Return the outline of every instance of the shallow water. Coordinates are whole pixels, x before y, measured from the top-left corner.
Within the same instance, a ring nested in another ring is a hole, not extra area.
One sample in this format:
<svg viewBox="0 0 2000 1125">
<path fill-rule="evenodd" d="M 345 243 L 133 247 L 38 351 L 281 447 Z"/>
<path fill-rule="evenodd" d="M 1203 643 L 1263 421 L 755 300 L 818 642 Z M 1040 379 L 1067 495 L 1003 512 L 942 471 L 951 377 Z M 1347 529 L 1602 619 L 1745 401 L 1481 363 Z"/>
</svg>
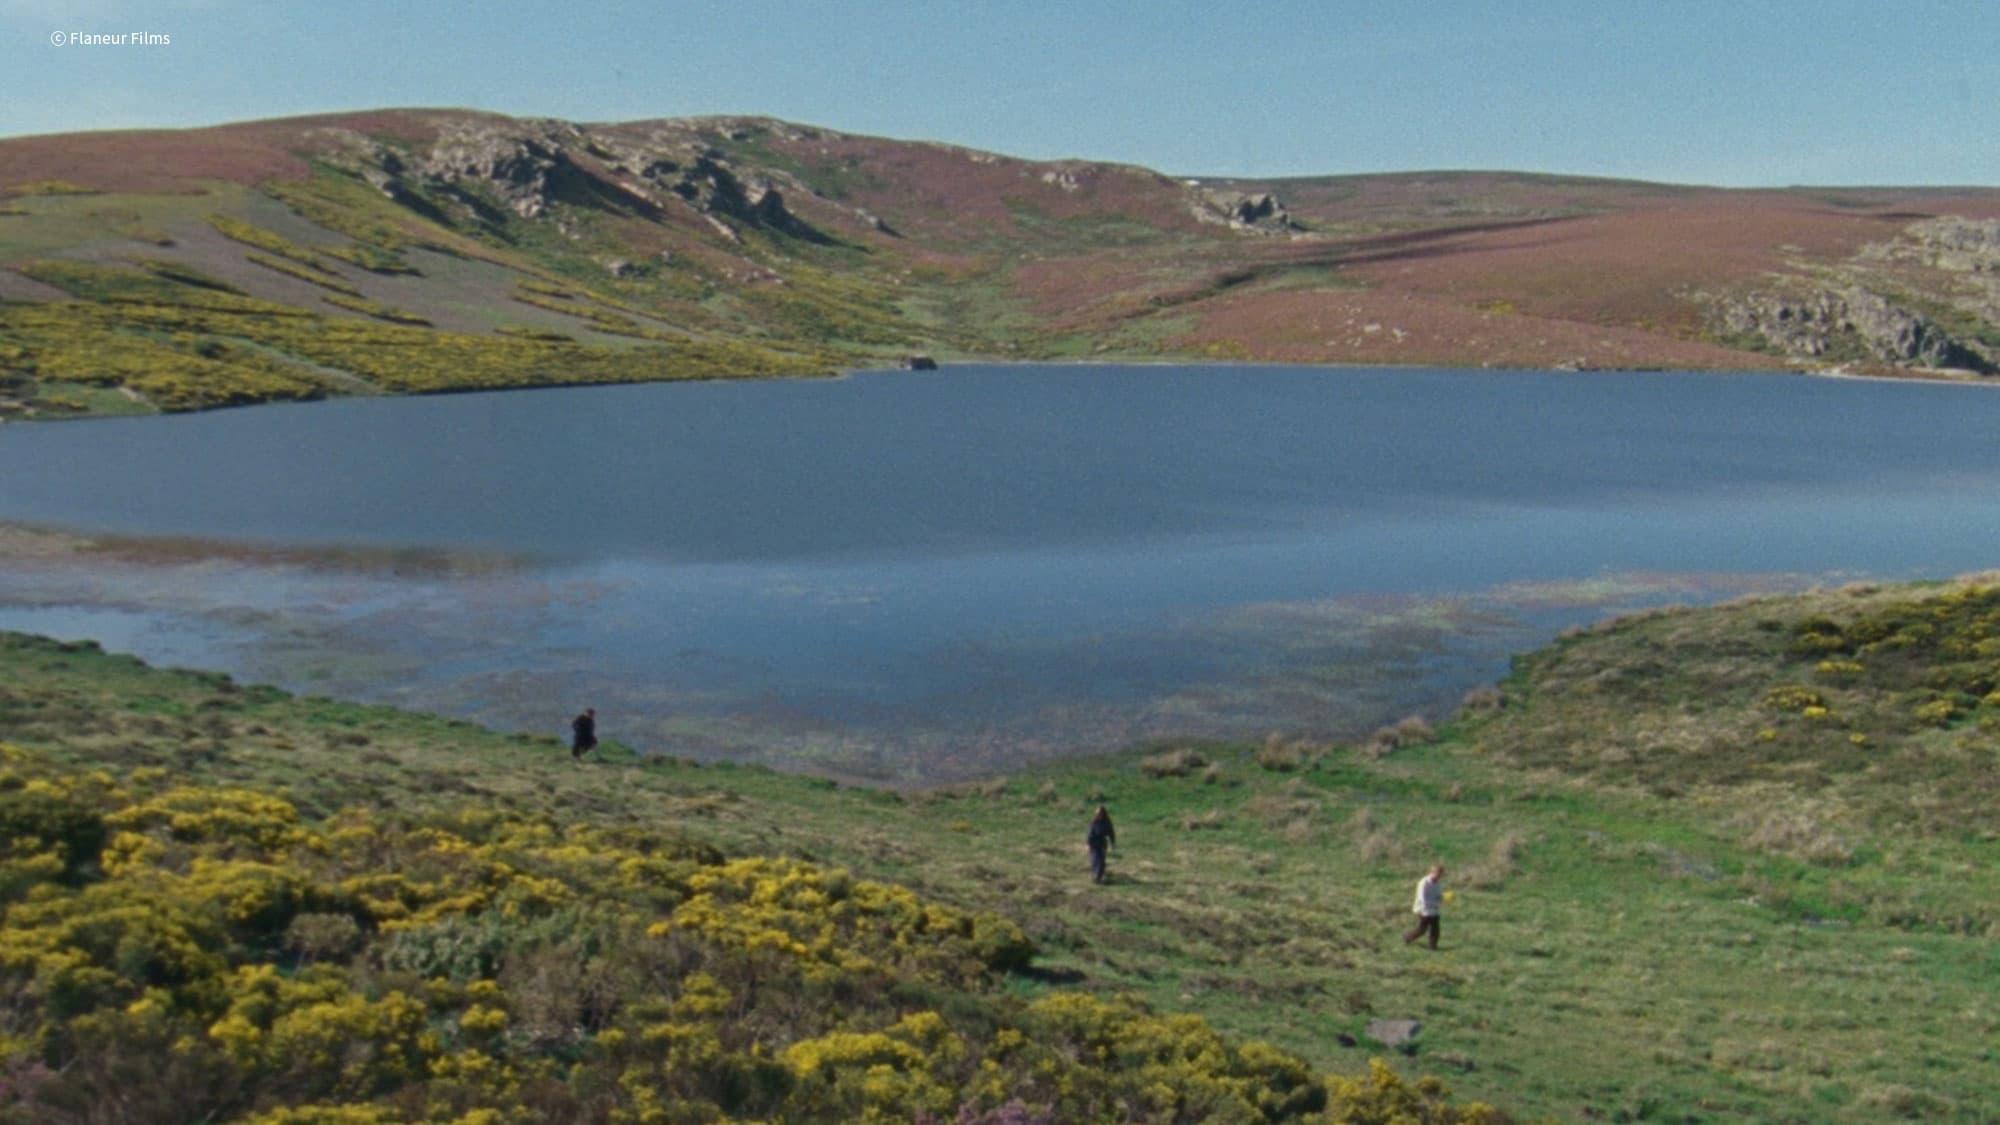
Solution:
<svg viewBox="0 0 2000 1125">
<path fill-rule="evenodd" d="M 667 752 L 771 759 L 844 773 L 939 778 L 1167 734 L 1345 733 L 1449 701 L 1564 625 L 1659 601 L 1700 601 L 1845 577 L 1939 575 L 1991 566 L 2000 513 L 2000 397 L 1977 388 L 1740 375 L 1492 373 L 1219 367 L 960 367 L 937 373 L 872 373 L 834 381 L 678 384 L 311 404 L 187 416 L 0 428 L 0 518 L 124 536 L 189 538 L 52 557 L 0 552 L 0 626 L 104 639 L 110 647 L 335 694 L 391 700 L 553 733 L 585 702 L 599 707 L 608 736 Z"/>
</svg>

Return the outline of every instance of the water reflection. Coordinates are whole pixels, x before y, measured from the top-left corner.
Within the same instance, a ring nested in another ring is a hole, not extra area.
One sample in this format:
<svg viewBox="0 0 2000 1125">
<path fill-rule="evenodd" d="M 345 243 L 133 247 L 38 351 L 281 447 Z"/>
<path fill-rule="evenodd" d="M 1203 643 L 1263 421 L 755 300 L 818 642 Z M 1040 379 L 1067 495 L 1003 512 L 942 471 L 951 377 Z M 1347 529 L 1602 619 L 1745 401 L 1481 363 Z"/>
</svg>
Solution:
<svg viewBox="0 0 2000 1125">
<path fill-rule="evenodd" d="M 31 629 L 309 691 L 403 704 L 553 734 L 583 704 L 599 707 L 607 735 L 664 752 L 762 760 L 870 776 L 948 778 L 1162 735 L 1351 735 L 1415 710 L 1435 714 L 1561 628 L 1625 609 L 1841 580 L 1951 574 L 1993 565 L 1991 530 L 2000 526 L 2000 397 L 1972 388 L 1813 381 L 1783 376 L 1568 375 L 1262 368 L 962 367 L 926 376 L 878 374 L 825 382 L 633 386 L 411 400 L 358 400 L 207 415 L 0 428 L 0 518 L 75 529 L 58 533 L 0 526 L 0 627 Z"/>
</svg>

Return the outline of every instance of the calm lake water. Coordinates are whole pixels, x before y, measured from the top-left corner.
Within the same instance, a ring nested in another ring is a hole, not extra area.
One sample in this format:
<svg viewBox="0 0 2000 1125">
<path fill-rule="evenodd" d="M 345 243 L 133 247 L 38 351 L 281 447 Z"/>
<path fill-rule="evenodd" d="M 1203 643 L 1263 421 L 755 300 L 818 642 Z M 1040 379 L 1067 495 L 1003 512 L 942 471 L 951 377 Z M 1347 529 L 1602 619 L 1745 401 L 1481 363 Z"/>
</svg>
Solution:
<svg viewBox="0 0 2000 1125">
<path fill-rule="evenodd" d="M 597 705 L 609 736 L 666 752 L 759 758 L 860 775 L 944 778 L 1167 734 L 1348 734 L 1415 709 L 1438 710 L 1562 627 L 1623 609 L 1855 578 L 1942 575 L 1994 566 L 2000 508 L 2000 396 L 1978 388 L 1748 375 L 1498 373 L 1223 367 L 953 366 L 939 373 L 872 373 L 834 381 L 655 385 L 278 406 L 200 415 L 0 428 L 0 519 L 140 539 L 83 560 L 0 553 L 0 626 L 102 639 L 108 646 L 311 690 L 422 706 L 553 734 L 580 705 Z"/>
</svg>

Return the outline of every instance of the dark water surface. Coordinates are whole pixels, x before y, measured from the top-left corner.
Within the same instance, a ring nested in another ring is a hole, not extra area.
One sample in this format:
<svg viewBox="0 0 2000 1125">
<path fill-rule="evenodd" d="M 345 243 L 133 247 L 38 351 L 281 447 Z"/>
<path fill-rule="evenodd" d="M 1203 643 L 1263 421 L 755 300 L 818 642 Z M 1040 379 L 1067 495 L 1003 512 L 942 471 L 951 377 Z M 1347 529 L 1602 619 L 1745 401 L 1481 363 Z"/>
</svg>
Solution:
<svg viewBox="0 0 2000 1125">
<path fill-rule="evenodd" d="M 613 737 L 681 753 L 764 757 L 848 772 L 940 778 L 1160 734 L 1342 733 L 1455 697 L 1564 625 L 1659 601 L 1699 601 L 1847 576 L 1943 575 L 1994 565 L 2000 504 L 2000 396 L 1977 388 L 1754 375 L 1493 373 L 1227 367 L 951 367 L 940 373 L 876 373 L 823 382 L 700 383 L 338 402 L 181 416 L 0 428 L 0 519 L 99 533 L 201 541 L 61 559 L 0 553 L 0 623 L 332 693 L 401 702 L 552 732 L 584 702 L 597 704 Z"/>
</svg>

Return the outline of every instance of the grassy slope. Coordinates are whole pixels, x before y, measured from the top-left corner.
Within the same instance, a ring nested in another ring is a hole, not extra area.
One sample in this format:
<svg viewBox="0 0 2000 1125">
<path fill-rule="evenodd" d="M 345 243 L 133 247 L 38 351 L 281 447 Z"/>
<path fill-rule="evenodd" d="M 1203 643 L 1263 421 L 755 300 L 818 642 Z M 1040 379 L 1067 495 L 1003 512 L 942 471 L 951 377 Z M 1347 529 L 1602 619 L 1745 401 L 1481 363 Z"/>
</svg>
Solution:
<svg viewBox="0 0 2000 1125">
<path fill-rule="evenodd" d="M 2000 216 L 2000 191 L 1745 192 L 1509 174 L 1442 173 L 1189 185 L 1142 169 L 1071 161 L 1043 163 L 747 119 L 625 123 L 570 131 L 461 111 L 394 111 L 208 129 L 0 140 L 0 413 L 99 413 L 142 405 L 172 410 L 277 398 L 722 374 L 823 371 L 919 353 L 1019 358 L 1154 357 L 1525 366 L 1785 367 L 1788 361 L 1712 337 L 1703 312 L 1713 296 L 1776 284 L 1888 284 L 1963 338 L 1993 340 L 1991 298 L 1956 271 L 1867 258 L 1924 215 Z M 534 218 L 508 206 L 517 185 L 468 170 L 450 182 L 405 175 L 389 197 L 366 181 L 419 162 L 435 140 L 469 129 L 565 153 Z M 107 268 L 192 270 L 272 306 L 233 320 L 110 316 L 104 287 L 60 274 L 77 260 Z M 1207 190 L 1280 193 L 1303 229 L 1241 232 L 1193 217 Z M 737 186 L 732 199 L 683 202 L 711 181 L 639 184 L 633 145 L 682 168 L 699 152 L 721 154 Z M 781 187 L 790 219 L 750 211 L 744 190 Z M 276 368 L 227 351 L 247 345 Z"/>
<path fill-rule="evenodd" d="M 147 670 L 128 660 L 10 640 L 0 737 L 86 764 L 163 765 L 203 779 L 286 791 L 310 813 L 364 800 L 410 807 L 464 799 L 576 821 L 674 827 L 733 852 L 788 855 L 844 865 L 970 910 L 994 909 L 1017 920 L 1042 949 L 1043 977 L 1014 980 L 1028 994 L 1062 980 L 1090 990 L 1133 990 L 1164 1008 L 1198 1012 L 1228 1032 L 1265 1037 L 1335 1072 L 1354 1072 L 1371 1048 L 1341 1046 L 1374 1016 L 1424 1020 L 1413 1068 L 1447 1074 L 1460 1094 L 1557 1115 L 1871 1117 L 1902 1111 L 1977 1117 L 2000 1096 L 2000 1019 L 1990 1000 L 2000 885 L 1991 801 L 1995 741 L 1983 721 L 1997 705 L 1951 686 L 1958 713 L 1920 712 L 1937 680 L 1983 676 L 1997 595 L 1956 596 L 1956 587 L 1831 593 L 1640 618 L 1578 636 L 1524 661 L 1500 708 L 1479 708 L 1436 743 L 1379 756 L 1353 748 L 1203 746 L 1188 773 L 1154 775 L 1172 759 L 1138 753 L 1065 765 L 984 786 L 907 796 L 844 788 L 766 771 L 608 758 L 576 768 L 553 742 L 504 737 L 425 716 L 228 688 L 216 679 Z M 1406 950 L 1397 940 L 1415 873 L 1436 856 L 1453 867 L 1443 951 Z M 1093 888 L 1082 876 L 1081 825 L 1100 796 L 1119 817 L 1113 883 Z M 1808 714 L 1781 686 L 1817 683 L 1828 715 Z M 1816 672 L 1827 658 L 1861 666 Z"/>
<path fill-rule="evenodd" d="M 1224 1041 L 1200 1021 L 1072 991 L 1015 995 L 1028 945 L 1016 926 L 806 861 L 752 857 L 729 863 L 698 838 L 718 811 L 756 800 L 766 816 L 812 802 L 820 788 L 800 781 L 737 793 L 727 771 L 690 785 L 686 768 L 605 749 L 609 761 L 579 766 L 547 739 L 506 739 L 457 723 L 240 687 L 219 676 L 154 671 L 88 647 L 0 634 L 0 827 L 0 1121 L 254 1120 L 260 1123 L 438 1121 L 477 1125 L 550 1121 L 865 1120 L 1270 1120 L 1331 1113 L 1341 1120 L 1505 1121 L 1478 1106 L 1451 1107 L 1436 1083 L 1406 1084 L 1381 1067 L 1356 1079 L 1315 1078 L 1304 1062 L 1261 1044 Z"/>
</svg>

